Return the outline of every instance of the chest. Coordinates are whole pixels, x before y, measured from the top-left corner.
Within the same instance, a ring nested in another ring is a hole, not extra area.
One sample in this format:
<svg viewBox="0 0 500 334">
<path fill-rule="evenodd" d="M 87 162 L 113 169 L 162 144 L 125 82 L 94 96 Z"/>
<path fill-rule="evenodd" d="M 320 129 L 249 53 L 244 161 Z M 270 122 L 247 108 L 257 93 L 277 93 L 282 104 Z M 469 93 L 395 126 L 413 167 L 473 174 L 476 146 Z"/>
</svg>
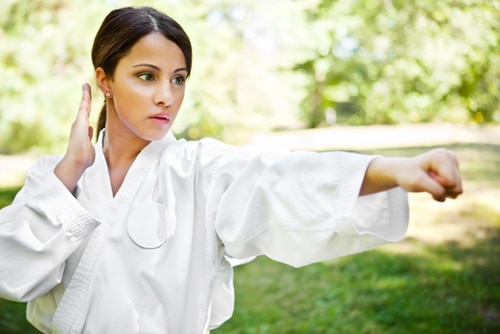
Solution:
<svg viewBox="0 0 500 334">
<path fill-rule="evenodd" d="M 130 167 L 132 163 L 130 161 L 130 163 L 112 168 L 109 169 L 109 180 L 113 197 L 115 196 L 122 185 Z"/>
</svg>

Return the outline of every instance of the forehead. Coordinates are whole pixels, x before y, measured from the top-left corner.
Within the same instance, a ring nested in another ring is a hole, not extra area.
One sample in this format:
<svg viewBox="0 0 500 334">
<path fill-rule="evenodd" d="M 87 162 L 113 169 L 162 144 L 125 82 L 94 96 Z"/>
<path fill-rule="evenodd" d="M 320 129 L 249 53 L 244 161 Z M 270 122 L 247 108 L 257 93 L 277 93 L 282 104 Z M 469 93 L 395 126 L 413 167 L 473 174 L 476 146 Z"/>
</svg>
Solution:
<svg viewBox="0 0 500 334">
<path fill-rule="evenodd" d="M 172 68 L 170 67 L 179 68 L 186 67 L 186 63 L 184 55 L 181 49 L 173 42 L 160 33 L 155 32 L 144 36 L 137 41 L 132 47 L 127 55 L 120 60 L 125 64 L 132 65 L 139 63 L 144 63 L 153 64 L 162 68 Z"/>
</svg>

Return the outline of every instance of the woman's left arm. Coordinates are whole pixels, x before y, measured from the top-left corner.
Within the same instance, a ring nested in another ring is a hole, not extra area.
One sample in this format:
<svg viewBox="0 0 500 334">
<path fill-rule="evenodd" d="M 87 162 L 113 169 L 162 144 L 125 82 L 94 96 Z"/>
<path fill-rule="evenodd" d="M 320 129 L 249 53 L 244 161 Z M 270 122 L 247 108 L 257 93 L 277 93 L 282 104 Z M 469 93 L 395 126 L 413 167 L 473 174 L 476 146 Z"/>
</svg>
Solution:
<svg viewBox="0 0 500 334">
<path fill-rule="evenodd" d="M 360 191 L 360 195 L 366 195 L 390 189 L 399 186 L 409 192 L 427 192 L 431 194 L 435 200 L 442 202 L 449 198 L 454 199 L 462 193 L 462 184 L 458 161 L 454 152 L 443 148 L 437 148 L 414 157 L 402 158 L 383 157 L 375 159 L 369 164 Z"/>
</svg>

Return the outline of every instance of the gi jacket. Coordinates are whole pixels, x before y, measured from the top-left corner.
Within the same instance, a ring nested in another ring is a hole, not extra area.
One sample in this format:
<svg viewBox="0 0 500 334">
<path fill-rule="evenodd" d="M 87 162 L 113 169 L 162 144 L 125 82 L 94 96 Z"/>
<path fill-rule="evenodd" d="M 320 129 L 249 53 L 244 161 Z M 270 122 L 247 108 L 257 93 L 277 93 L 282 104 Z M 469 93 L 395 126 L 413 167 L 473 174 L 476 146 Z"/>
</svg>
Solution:
<svg viewBox="0 0 500 334">
<path fill-rule="evenodd" d="M 70 193 L 53 173 L 54 168 L 61 157 L 49 156 L 40 158 L 29 172 L 24 186 L 11 205 L 0 211 L 0 298 L 28 301 L 28 320 L 44 333 L 202 333 L 219 326 L 231 316 L 234 302 L 232 267 L 227 258 L 242 259 L 263 255 L 296 267 L 373 248 L 380 244 L 399 240 L 405 235 L 408 221 L 407 194 L 399 188 L 363 197 L 358 195 L 368 163 L 376 157 L 343 152 L 320 153 L 287 151 L 249 146 L 235 147 L 210 139 L 193 142 L 177 140 L 169 133 L 164 140 L 152 142 L 139 153 L 116 196 L 112 195 L 107 166 L 102 150 L 102 133 L 97 143 L 95 163 L 84 172 L 74 194 Z"/>
</svg>

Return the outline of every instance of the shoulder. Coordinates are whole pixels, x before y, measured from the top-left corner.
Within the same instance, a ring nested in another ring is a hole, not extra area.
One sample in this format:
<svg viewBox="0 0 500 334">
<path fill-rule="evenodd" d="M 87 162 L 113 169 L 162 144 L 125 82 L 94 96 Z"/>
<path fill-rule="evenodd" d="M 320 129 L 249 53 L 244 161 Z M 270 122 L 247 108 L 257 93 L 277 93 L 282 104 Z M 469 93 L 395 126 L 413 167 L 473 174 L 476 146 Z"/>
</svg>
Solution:
<svg viewBox="0 0 500 334">
<path fill-rule="evenodd" d="M 275 160 L 290 152 L 284 149 L 251 145 L 236 145 L 228 144 L 216 139 L 210 138 L 204 138 L 199 140 L 195 140 L 177 139 L 169 142 L 164 146 L 162 155 L 160 161 L 160 168 L 174 170 L 184 175 L 193 173 L 199 177 L 203 175 L 211 177 L 217 173 L 228 174 L 233 174 L 238 173 L 250 164 L 257 166 L 270 164 Z"/>
<path fill-rule="evenodd" d="M 204 138 L 199 140 L 193 141 L 182 139 L 178 140 L 167 148 L 167 151 L 180 151 L 189 156 L 196 156 L 197 160 L 205 161 L 216 160 L 229 162 L 234 160 L 237 161 L 252 159 L 256 157 L 267 159 L 274 159 L 290 153 L 287 149 L 280 147 L 267 147 L 248 144 L 244 145 L 237 145 L 229 144 L 213 138 Z"/>
<path fill-rule="evenodd" d="M 188 140 L 180 138 L 173 141 L 169 141 L 163 148 L 160 161 L 160 164 L 165 167 L 185 170 L 194 168 L 198 169 L 202 168 L 203 170 L 215 168 L 224 157 L 238 151 L 238 147 L 226 144 L 216 139 L 206 138 L 198 140 Z"/>
<path fill-rule="evenodd" d="M 169 155 L 173 154 L 180 158 L 194 158 L 198 159 L 203 158 L 216 158 L 219 156 L 238 150 L 237 146 L 230 145 L 218 140 L 210 138 L 205 138 L 198 140 L 187 140 L 181 137 L 180 139 L 170 140 L 164 143 L 163 152 L 164 155 Z"/>
</svg>

